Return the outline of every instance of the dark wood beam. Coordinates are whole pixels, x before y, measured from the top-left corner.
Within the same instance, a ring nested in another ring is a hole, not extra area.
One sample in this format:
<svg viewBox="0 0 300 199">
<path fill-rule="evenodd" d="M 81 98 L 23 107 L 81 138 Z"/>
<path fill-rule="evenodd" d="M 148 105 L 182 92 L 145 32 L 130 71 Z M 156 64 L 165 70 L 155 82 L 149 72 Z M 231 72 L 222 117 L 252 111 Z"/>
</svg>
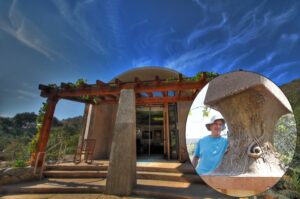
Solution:
<svg viewBox="0 0 300 199">
<path fill-rule="evenodd" d="M 180 72 L 178 76 L 178 81 L 181 82 L 183 81 L 183 76 Z"/>
<path fill-rule="evenodd" d="M 135 82 L 131 83 L 126 83 L 122 84 L 119 88 L 113 87 L 105 86 L 101 83 L 96 85 L 101 85 L 101 88 L 92 86 L 84 88 L 72 88 L 64 90 L 60 89 L 52 89 L 46 86 L 41 85 L 40 89 L 42 90 L 41 95 L 45 97 L 56 95 L 60 98 L 69 97 L 91 96 L 108 95 L 118 95 L 122 89 L 135 89 L 135 93 L 162 92 L 166 92 L 170 90 L 174 90 L 179 91 L 181 90 L 200 89 L 205 86 L 206 82 L 199 81 L 193 82 L 159 82 L 158 85 L 156 81 L 146 85 L 141 85 L 137 88 Z"/>
<path fill-rule="evenodd" d="M 175 91 L 175 95 L 179 97 L 181 96 L 181 91 L 179 90 L 180 91 Z"/>
<path fill-rule="evenodd" d="M 84 103 L 91 104 L 95 104 L 94 100 L 92 99 L 94 98 L 90 99 L 83 99 L 79 97 L 64 97 L 60 99 L 63 99 L 68 100 L 76 102 Z"/>
<path fill-rule="evenodd" d="M 195 89 L 193 93 L 193 96 L 196 96 L 198 94 L 199 90 L 200 89 Z"/>
<path fill-rule="evenodd" d="M 106 98 L 113 100 L 117 100 L 117 97 L 114 95 L 105 95 Z"/>
<path fill-rule="evenodd" d="M 162 94 L 165 98 L 166 97 L 168 96 L 168 91 L 163 91 Z"/>
<path fill-rule="evenodd" d="M 96 87 L 101 88 L 105 87 L 106 85 L 107 84 L 99 80 L 96 80 Z"/>
<path fill-rule="evenodd" d="M 117 77 L 115 80 L 115 84 L 116 84 L 118 88 L 120 87 L 122 82 L 121 83 L 121 79 L 120 81 Z"/>
<path fill-rule="evenodd" d="M 178 101 L 193 101 L 195 97 L 193 96 L 186 96 L 178 97 L 174 96 L 176 97 L 161 97 L 145 98 L 140 98 L 136 99 L 136 103 L 140 105 L 145 104 L 153 104 L 170 103 L 174 103 Z"/>
<path fill-rule="evenodd" d="M 147 92 L 148 97 L 153 97 L 153 93 L 151 92 Z"/>
</svg>

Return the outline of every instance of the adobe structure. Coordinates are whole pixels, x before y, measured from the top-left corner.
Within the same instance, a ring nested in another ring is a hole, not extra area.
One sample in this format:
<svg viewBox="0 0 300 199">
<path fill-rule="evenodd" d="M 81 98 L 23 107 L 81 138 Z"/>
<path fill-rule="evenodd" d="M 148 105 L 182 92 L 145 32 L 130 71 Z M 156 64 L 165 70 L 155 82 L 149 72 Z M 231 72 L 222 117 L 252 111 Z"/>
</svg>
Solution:
<svg viewBox="0 0 300 199">
<path fill-rule="evenodd" d="M 87 84 L 83 83 L 76 87 L 62 82 L 60 86 L 54 86 L 38 85 L 41 92 L 41 96 L 47 98 L 48 105 L 46 111 L 39 138 L 36 152 L 32 154 L 31 166 L 35 165 L 42 166 L 45 152 L 48 140 L 53 116 L 57 102 L 62 99 L 85 103 L 84 120 L 84 127 L 79 140 L 79 146 L 83 144 L 85 140 L 94 140 L 90 144 L 94 145 L 94 148 L 91 159 L 109 159 L 109 164 L 106 188 L 106 192 L 110 194 L 123 195 L 129 195 L 136 182 L 136 159 L 142 157 L 158 158 L 170 160 L 173 159 L 183 162 L 188 160 L 188 153 L 186 148 L 185 135 L 185 126 L 188 113 L 191 105 L 198 92 L 206 85 L 208 81 L 205 77 L 205 73 L 201 74 L 199 79 L 195 80 L 185 77 L 181 74 L 173 70 L 159 67 L 141 67 L 124 73 L 118 76 L 107 83 L 97 80 L 95 84 Z"/>
</svg>

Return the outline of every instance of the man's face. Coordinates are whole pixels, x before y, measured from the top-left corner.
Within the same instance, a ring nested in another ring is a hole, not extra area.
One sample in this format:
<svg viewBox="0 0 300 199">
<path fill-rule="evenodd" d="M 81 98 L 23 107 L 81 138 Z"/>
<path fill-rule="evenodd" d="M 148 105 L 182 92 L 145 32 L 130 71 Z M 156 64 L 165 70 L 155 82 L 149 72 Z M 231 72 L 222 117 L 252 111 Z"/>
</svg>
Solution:
<svg viewBox="0 0 300 199">
<path fill-rule="evenodd" d="M 220 134 L 222 130 L 223 125 L 223 121 L 221 120 L 216 120 L 212 125 L 211 123 L 210 127 L 212 134 L 213 135 L 217 136 L 220 135 Z"/>
</svg>

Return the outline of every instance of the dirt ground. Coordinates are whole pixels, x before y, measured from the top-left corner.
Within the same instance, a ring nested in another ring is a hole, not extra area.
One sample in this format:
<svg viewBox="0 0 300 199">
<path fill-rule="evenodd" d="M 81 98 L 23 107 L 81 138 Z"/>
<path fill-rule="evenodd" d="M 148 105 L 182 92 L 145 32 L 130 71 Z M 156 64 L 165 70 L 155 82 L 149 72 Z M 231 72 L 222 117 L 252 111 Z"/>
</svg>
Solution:
<svg viewBox="0 0 300 199">
<path fill-rule="evenodd" d="M 17 195 L 10 195 L 0 196 L 1 199 L 69 199 L 67 198 L 74 199 L 146 199 L 146 198 L 140 197 L 131 196 L 129 197 L 121 197 L 113 196 L 102 194 L 19 194 Z M 149 198 L 147 198 L 147 199 L 151 199 Z"/>
</svg>

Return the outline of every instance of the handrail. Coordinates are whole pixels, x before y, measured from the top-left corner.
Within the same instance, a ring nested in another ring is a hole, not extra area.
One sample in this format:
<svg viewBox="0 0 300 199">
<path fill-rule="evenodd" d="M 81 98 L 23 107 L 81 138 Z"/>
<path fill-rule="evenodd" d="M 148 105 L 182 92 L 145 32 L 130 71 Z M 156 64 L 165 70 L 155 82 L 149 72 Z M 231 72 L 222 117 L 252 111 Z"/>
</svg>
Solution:
<svg viewBox="0 0 300 199">
<path fill-rule="evenodd" d="M 60 151 L 62 147 L 63 142 L 61 138 L 59 141 L 60 142 L 58 142 L 49 148 L 48 147 L 47 151 L 43 152 L 38 152 L 37 157 L 35 161 L 35 165 L 33 173 L 34 173 L 35 176 L 37 172 L 38 163 L 40 158 L 41 153 L 42 154 L 44 154 L 42 163 L 39 176 L 41 180 L 42 176 L 42 174 L 44 170 L 45 164 L 45 162 L 47 154 L 48 153 L 52 150 L 57 146 L 60 145 L 60 148 L 58 156 L 59 154 L 60 156 Z"/>
</svg>

